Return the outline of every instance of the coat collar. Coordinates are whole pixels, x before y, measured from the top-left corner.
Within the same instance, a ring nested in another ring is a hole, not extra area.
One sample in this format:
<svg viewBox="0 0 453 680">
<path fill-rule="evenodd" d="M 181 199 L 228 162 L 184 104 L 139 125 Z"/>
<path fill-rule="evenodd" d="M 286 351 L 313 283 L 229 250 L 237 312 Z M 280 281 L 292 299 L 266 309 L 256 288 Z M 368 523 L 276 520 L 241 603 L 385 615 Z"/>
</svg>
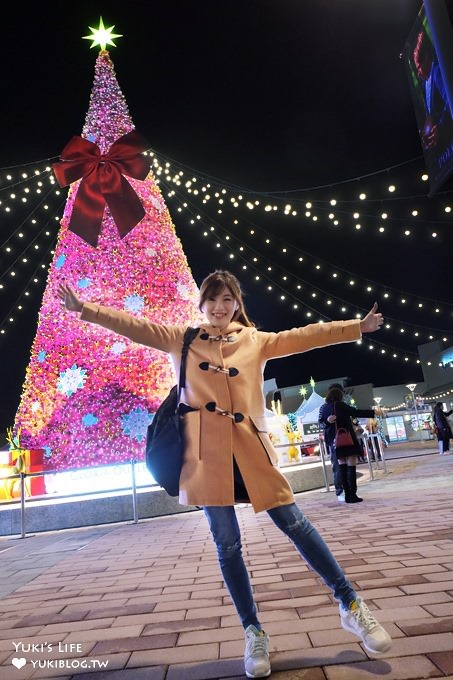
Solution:
<svg viewBox="0 0 453 680">
<path fill-rule="evenodd" d="M 221 331 L 217 328 L 209 324 L 201 324 L 201 332 L 205 332 L 212 336 L 216 336 L 221 335 L 224 337 L 232 333 L 236 333 L 245 328 L 246 327 L 236 321 L 232 321 L 228 326 Z"/>
</svg>

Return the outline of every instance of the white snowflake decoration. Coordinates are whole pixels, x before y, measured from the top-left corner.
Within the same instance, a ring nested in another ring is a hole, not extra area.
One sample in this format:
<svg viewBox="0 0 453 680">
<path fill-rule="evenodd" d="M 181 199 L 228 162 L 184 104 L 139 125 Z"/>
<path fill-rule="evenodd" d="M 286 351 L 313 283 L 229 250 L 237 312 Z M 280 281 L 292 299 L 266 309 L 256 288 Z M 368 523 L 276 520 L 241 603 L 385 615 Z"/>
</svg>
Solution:
<svg viewBox="0 0 453 680">
<path fill-rule="evenodd" d="M 110 352 L 114 354 L 119 355 L 123 353 L 125 351 L 126 347 L 126 343 L 121 341 L 116 341 L 118 342 L 114 342 L 110 349 Z"/>
<path fill-rule="evenodd" d="M 136 295 L 128 295 L 125 299 L 124 307 L 126 311 L 133 312 L 137 312 L 141 311 L 144 307 L 144 301 L 142 296 Z"/>
<path fill-rule="evenodd" d="M 124 435 L 128 436 L 135 439 L 140 442 L 145 439 L 147 432 L 147 428 L 152 420 L 152 416 L 147 410 L 137 407 L 128 413 L 123 415 L 121 418 L 122 430 Z"/>
<path fill-rule="evenodd" d="M 39 411 L 41 406 L 39 401 L 36 401 L 32 403 L 31 408 L 32 413 L 35 413 Z"/>
<path fill-rule="evenodd" d="M 61 373 L 57 383 L 57 390 L 67 396 L 71 396 L 73 394 L 79 389 L 83 388 L 86 378 L 86 369 L 79 368 L 75 363 L 70 369 L 68 369 Z"/>
<path fill-rule="evenodd" d="M 150 196 L 149 201 L 150 199 L 150 202 L 153 206 L 158 212 L 162 212 L 164 208 L 162 201 L 158 198 L 154 196 Z"/>
<path fill-rule="evenodd" d="M 149 247 L 145 249 L 145 254 L 150 257 L 155 257 L 157 254 L 156 250 L 154 248 L 150 247 Z"/>
<path fill-rule="evenodd" d="M 177 286 L 177 290 L 179 295 L 184 299 L 189 299 L 190 297 L 190 291 L 187 285 L 178 282 Z"/>
</svg>

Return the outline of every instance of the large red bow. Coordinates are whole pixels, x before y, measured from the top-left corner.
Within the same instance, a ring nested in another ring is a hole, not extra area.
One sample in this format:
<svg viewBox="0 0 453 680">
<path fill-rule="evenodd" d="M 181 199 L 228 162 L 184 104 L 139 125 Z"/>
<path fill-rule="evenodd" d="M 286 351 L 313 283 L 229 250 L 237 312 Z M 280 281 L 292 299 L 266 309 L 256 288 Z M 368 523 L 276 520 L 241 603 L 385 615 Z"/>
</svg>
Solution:
<svg viewBox="0 0 453 680">
<path fill-rule="evenodd" d="M 52 164 L 58 182 L 62 187 L 82 178 L 75 200 L 68 228 L 96 248 L 106 202 L 109 207 L 121 237 L 125 236 L 146 214 L 137 194 L 123 175 L 144 181 L 149 171 L 149 161 L 140 153 L 148 147 L 145 139 L 135 130 L 124 135 L 114 142 L 106 154 L 101 154 L 98 145 L 75 135 L 62 151 L 59 162 Z"/>
</svg>

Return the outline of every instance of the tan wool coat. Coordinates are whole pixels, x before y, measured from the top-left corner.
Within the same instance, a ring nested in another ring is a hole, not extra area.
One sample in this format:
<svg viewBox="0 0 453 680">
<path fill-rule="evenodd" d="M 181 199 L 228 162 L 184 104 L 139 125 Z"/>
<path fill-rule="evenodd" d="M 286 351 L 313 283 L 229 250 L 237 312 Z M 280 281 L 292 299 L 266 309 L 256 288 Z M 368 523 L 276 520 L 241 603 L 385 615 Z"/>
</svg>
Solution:
<svg viewBox="0 0 453 680">
<path fill-rule="evenodd" d="M 186 385 L 181 400 L 194 409 L 183 416 L 186 445 L 184 461 L 181 475 L 179 500 L 181 504 L 204 506 L 225 506 L 234 504 L 233 456 L 237 464 L 255 512 L 291 503 L 294 499 L 290 485 L 277 466 L 278 459 L 267 432 L 263 388 L 263 370 L 268 360 L 338 343 L 355 341 L 361 337 L 359 320 L 312 324 L 280 332 L 265 332 L 233 322 L 221 332 L 210 325 L 204 325 L 190 347 L 187 360 Z M 138 343 L 158 349 L 171 355 L 178 375 L 185 326 L 165 326 L 138 319 L 126 313 L 90 303 L 84 303 L 81 319 L 103 326 Z"/>
</svg>

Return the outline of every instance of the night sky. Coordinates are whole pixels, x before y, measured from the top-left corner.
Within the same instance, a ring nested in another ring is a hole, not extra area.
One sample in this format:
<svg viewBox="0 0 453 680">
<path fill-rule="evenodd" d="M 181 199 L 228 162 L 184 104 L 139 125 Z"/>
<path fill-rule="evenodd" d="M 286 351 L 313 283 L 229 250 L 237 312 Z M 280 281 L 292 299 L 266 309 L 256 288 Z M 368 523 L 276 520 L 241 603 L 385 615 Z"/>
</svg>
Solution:
<svg viewBox="0 0 453 680">
<path fill-rule="evenodd" d="M 1 364 L 0 431 L 13 422 L 34 335 L 45 279 L 42 275 L 19 315 L 13 308 L 31 274 L 30 263 L 18 266 L 14 283 L 5 273 L 33 236 L 25 230 L 22 240 L 12 234 L 30 218 L 31 204 L 8 213 L 1 212 L 12 190 L 6 175 L 18 176 L 27 167 L 55 159 L 72 136 L 81 133 L 89 102 L 97 51 L 83 38 L 100 19 L 124 36 L 109 50 L 134 123 L 161 160 L 227 190 L 222 214 L 206 207 L 200 224 L 191 225 L 188 213 L 176 210 L 184 197 L 167 198 L 165 182 L 162 189 L 197 284 L 214 268 L 230 268 L 242 280 L 251 317 L 264 330 L 276 330 L 329 318 L 349 318 L 365 311 L 376 300 L 392 328 L 381 331 L 373 350 L 353 345 L 325 349 L 268 364 L 265 377 L 275 377 L 280 387 L 348 375 L 353 384 L 372 382 L 377 386 L 422 381 L 422 372 L 415 362 L 417 345 L 439 337 L 452 346 L 452 242 L 453 214 L 444 209 L 453 203 L 451 179 L 430 198 L 428 183 L 421 180 L 425 167 L 405 66 L 400 56 L 422 3 L 417 0 L 173 0 L 71 3 L 45 2 L 11 6 L 2 39 L 2 86 L 0 179 L 1 223 L 0 271 L 5 288 L 0 291 L 0 321 L 7 332 L 0 338 Z M 231 196 L 261 203 L 253 210 L 232 208 Z M 215 236 L 201 236 L 207 224 L 216 224 Z M 284 205 L 291 204 L 298 216 L 283 215 Z M 194 213 L 201 207 L 194 197 L 186 195 Z M 447 1 L 448 11 L 453 14 L 453 1 Z M 278 204 L 278 211 L 263 209 Z M 333 225 L 332 209 L 339 224 Z"/>
</svg>

